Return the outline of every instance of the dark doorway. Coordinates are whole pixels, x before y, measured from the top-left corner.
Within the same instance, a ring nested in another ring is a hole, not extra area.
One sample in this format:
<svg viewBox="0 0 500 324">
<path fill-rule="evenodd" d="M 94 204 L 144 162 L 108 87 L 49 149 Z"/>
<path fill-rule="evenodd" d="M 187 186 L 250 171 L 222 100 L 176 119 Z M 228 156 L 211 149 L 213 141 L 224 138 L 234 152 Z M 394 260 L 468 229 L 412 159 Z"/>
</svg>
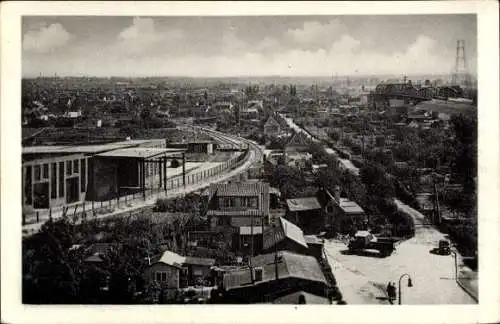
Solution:
<svg viewBox="0 0 500 324">
<path fill-rule="evenodd" d="M 74 177 L 66 179 L 66 203 L 71 203 L 79 201 L 79 195 L 80 189 L 78 185 L 78 177 Z"/>
<path fill-rule="evenodd" d="M 47 182 L 40 182 L 42 183 L 38 183 L 34 184 L 34 188 L 33 197 L 34 195 L 33 204 L 33 208 L 38 209 L 45 209 L 49 208 L 49 201 L 50 203 L 49 194 L 49 183 Z"/>
</svg>

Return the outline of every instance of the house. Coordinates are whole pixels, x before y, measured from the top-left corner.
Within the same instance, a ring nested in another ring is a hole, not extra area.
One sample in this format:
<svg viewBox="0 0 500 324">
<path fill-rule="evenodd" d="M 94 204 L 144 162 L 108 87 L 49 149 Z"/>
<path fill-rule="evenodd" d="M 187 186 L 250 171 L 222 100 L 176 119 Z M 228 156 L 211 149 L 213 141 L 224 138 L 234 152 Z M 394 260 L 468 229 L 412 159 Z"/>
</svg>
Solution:
<svg viewBox="0 0 500 324">
<path fill-rule="evenodd" d="M 305 169 L 310 164 L 312 167 L 312 154 L 311 154 L 307 152 L 299 152 L 293 151 L 288 153 L 287 152 L 285 162 L 288 166 L 301 169 Z"/>
<path fill-rule="evenodd" d="M 270 252 L 276 250 L 285 250 L 295 252 L 301 254 L 308 254 L 308 246 L 306 242 L 302 231 L 299 227 L 283 218 L 280 216 L 277 226 L 270 227 L 264 232 L 263 241 L 263 252 Z"/>
<path fill-rule="evenodd" d="M 308 150 L 312 142 L 310 136 L 303 131 L 298 131 L 300 132 L 297 132 L 293 135 L 285 146 L 285 155 L 290 153 L 293 152 L 304 152 Z"/>
<path fill-rule="evenodd" d="M 303 198 L 295 198 L 286 200 L 287 206 L 287 218 L 299 226 L 302 230 L 308 234 L 319 233 L 324 227 L 324 212 L 322 206 L 316 197 L 305 197 Z"/>
<path fill-rule="evenodd" d="M 262 235 L 264 227 L 269 226 L 270 222 L 270 188 L 269 183 L 258 181 L 250 182 L 237 182 L 220 184 L 212 184 L 209 188 L 209 199 L 207 217 L 212 231 L 224 233 L 225 239 L 231 241 L 233 250 L 249 253 L 252 248 L 254 253 L 260 250 L 262 246 Z"/>
<path fill-rule="evenodd" d="M 347 198 L 340 197 L 340 188 L 335 188 L 335 193 L 333 196 L 327 189 L 321 188 L 314 197 L 309 197 L 290 199 L 287 200 L 288 211 L 287 218 L 291 221 L 296 224 L 307 234 L 314 234 L 326 229 L 335 232 L 349 232 L 354 228 L 360 229 L 367 226 L 367 218 L 365 212 L 357 203 L 352 201 Z"/>
<path fill-rule="evenodd" d="M 244 303 L 298 303 L 299 295 L 305 293 L 318 296 L 323 303 L 325 298 L 328 298 L 331 287 L 324 275 L 319 262 L 312 256 L 303 255 L 288 251 L 274 251 L 276 252 L 256 256 L 252 258 L 250 266 L 227 272 L 224 275 L 222 285 L 223 296 L 221 298 L 221 303 L 230 303 L 235 304 Z M 290 297 L 296 294 L 297 301 L 293 302 L 293 298 Z M 315 299 L 311 298 L 310 303 Z"/>
<path fill-rule="evenodd" d="M 263 101 L 261 100 L 251 100 L 249 101 L 248 101 L 247 105 L 241 109 L 240 114 L 243 118 L 250 119 L 256 119 L 263 110 Z"/>
<path fill-rule="evenodd" d="M 274 136 L 276 137 L 280 135 L 281 133 L 281 125 L 276 120 L 273 116 L 270 116 L 266 122 L 264 126 L 264 134 L 268 136 Z"/>
<path fill-rule="evenodd" d="M 166 250 L 160 255 L 153 258 L 150 264 L 145 271 L 144 277 L 149 284 L 158 285 L 166 295 L 167 299 L 174 298 L 179 288 L 195 285 L 210 277 L 211 273 L 211 269 L 215 263 L 215 259 L 183 256 L 171 251 Z"/>
</svg>

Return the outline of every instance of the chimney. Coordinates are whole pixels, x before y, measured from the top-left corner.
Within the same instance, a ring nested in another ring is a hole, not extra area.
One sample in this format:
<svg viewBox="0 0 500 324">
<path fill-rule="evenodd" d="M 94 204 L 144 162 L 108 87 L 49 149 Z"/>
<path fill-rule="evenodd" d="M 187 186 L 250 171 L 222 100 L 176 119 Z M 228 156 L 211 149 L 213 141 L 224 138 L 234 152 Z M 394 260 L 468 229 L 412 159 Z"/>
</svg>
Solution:
<svg viewBox="0 0 500 324">
<path fill-rule="evenodd" d="M 340 203 L 340 198 L 341 190 L 340 186 L 336 185 L 338 186 L 335 186 L 333 194 L 335 199 L 337 203 Z"/>
</svg>

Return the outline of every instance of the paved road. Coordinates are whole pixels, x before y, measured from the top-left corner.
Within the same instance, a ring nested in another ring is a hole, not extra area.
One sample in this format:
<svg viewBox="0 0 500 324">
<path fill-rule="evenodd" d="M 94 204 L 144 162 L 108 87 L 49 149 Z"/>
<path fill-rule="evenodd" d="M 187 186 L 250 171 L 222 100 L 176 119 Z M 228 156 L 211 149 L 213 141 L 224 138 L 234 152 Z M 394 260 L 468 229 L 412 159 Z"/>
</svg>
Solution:
<svg viewBox="0 0 500 324">
<path fill-rule="evenodd" d="M 389 281 L 398 283 L 399 277 L 406 272 L 413 278 L 413 287 L 406 287 L 407 280 L 403 279 L 402 292 L 402 303 L 419 305 L 426 304 L 476 304 L 475 300 L 458 285 L 455 280 L 455 268 L 453 256 L 441 256 L 429 253 L 431 249 L 437 247 L 439 240 L 444 238 L 444 235 L 429 225 L 425 225 L 425 219 L 423 215 L 397 200 L 398 207 L 405 210 L 414 218 L 417 225 L 415 237 L 398 245 L 396 251 L 390 256 L 386 258 L 379 258 L 375 255 L 367 256 L 344 254 L 347 248 L 344 242 L 332 241 L 327 242 L 325 249 L 345 300 L 351 304 L 387 304 L 385 288 Z M 473 275 L 472 270 L 462 267 L 463 271 L 460 275 Z M 477 288 L 477 272 L 476 274 L 475 284 Z"/>
</svg>

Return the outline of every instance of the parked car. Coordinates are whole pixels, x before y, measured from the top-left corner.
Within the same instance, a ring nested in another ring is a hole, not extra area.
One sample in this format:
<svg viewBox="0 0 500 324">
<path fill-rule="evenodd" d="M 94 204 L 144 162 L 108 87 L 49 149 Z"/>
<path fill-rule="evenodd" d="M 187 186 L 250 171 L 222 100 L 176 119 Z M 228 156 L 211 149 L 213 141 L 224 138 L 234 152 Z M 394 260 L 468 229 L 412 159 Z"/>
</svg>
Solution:
<svg viewBox="0 0 500 324">
<path fill-rule="evenodd" d="M 367 250 L 371 249 L 379 251 L 379 255 L 382 257 L 390 256 L 395 249 L 395 244 L 397 239 L 389 237 L 377 237 L 371 233 L 367 231 L 357 231 L 352 239 L 348 242 L 348 247 L 350 251 L 358 251 Z"/>
</svg>

